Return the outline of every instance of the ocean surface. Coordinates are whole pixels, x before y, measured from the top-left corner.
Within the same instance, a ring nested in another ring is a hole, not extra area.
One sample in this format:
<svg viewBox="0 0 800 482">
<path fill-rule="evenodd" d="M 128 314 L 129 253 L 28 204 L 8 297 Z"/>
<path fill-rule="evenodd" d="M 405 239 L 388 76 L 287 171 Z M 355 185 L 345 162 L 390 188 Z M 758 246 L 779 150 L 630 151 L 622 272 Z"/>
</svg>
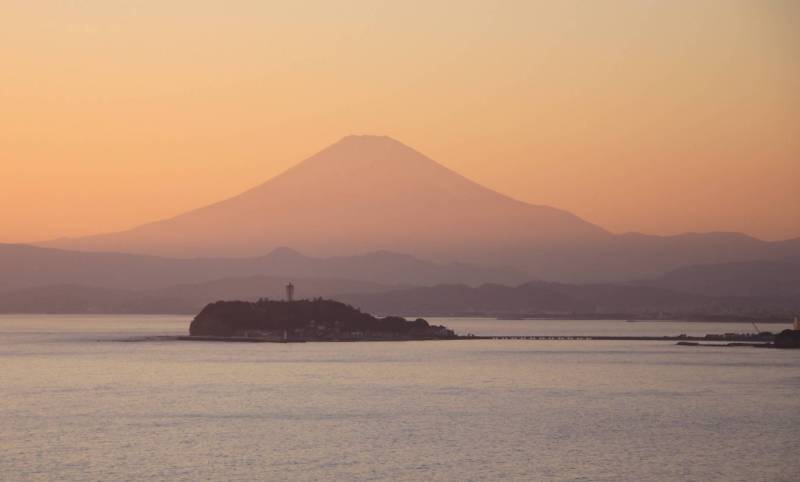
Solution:
<svg viewBox="0 0 800 482">
<path fill-rule="evenodd" d="M 186 333 L 189 316 L 48 316 L 0 315 L 0 480 L 359 480 L 792 481 L 800 480 L 800 352 L 753 348 L 683 347 L 667 342 L 463 340 L 459 341 L 266 344 L 195 342 L 120 342 L 134 336 Z M 480 319 L 433 319 L 463 334 L 564 334 L 673 335 L 754 331 L 748 324 L 599 321 L 504 321 Z M 761 330 L 780 331 L 785 325 L 763 325 Z"/>
</svg>

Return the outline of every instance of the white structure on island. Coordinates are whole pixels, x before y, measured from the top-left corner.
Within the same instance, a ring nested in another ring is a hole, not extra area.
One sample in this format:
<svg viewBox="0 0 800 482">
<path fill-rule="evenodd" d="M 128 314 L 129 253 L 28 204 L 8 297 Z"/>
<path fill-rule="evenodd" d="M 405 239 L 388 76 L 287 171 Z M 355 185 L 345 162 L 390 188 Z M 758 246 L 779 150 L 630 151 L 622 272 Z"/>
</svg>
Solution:
<svg viewBox="0 0 800 482">
<path fill-rule="evenodd" d="M 294 286 L 290 281 L 290 283 L 286 285 L 286 301 L 291 302 L 293 301 L 294 297 Z"/>
</svg>

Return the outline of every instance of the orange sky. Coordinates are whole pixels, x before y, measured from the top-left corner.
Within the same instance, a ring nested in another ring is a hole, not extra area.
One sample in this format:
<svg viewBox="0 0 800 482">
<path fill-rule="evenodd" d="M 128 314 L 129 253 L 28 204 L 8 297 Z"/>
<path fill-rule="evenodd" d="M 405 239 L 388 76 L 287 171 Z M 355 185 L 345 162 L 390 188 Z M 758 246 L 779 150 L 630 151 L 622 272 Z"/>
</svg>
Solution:
<svg viewBox="0 0 800 482">
<path fill-rule="evenodd" d="M 800 2 L 780 0 L 557 2 L 511 1 L 373 1 L 303 2 L 167 0 L 157 2 L 4 0 L 0 12 L 0 242 L 21 242 L 123 229 L 225 198 L 259 183 L 347 134 L 368 133 L 390 135 L 474 180 L 525 201 L 561 207 L 611 230 L 667 234 L 687 231 L 736 230 L 770 240 L 800 236 Z"/>
</svg>

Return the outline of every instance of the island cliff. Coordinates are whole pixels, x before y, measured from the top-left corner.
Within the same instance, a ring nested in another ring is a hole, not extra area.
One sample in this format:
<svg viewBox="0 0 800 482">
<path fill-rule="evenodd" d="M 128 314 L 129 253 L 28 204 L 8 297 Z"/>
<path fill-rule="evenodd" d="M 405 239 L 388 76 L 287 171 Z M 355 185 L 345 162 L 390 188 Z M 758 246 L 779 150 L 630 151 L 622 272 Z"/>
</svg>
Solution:
<svg viewBox="0 0 800 482">
<path fill-rule="evenodd" d="M 413 321 L 394 316 L 378 318 L 338 301 L 322 299 L 290 301 L 278 301 L 263 299 L 256 302 L 232 301 L 220 301 L 209 304 L 192 320 L 189 335 L 201 337 L 249 337 L 293 341 L 382 340 L 446 339 L 456 338 L 454 332 L 442 326 L 431 326 L 426 320 L 419 318 Z"/>
</svg>

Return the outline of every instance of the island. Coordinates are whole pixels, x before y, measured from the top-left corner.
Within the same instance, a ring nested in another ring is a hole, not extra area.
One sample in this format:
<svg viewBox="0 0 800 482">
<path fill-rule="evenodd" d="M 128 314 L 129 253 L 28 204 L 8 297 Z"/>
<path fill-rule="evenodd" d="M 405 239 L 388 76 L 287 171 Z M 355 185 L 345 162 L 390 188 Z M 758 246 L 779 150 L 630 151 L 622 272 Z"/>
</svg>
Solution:
<svg viewBox="0 0 800 482">
<path fill-rule="evenodd" d="M 191 338 L 227 341 L 266 341 L 287 342 L 318 341 L 385 341 L 458 339 L 457 335 L 451 330 L 443 326 L 431 325 L 424 319 L 418 318 L 412 321 L 396 316 L 378 318 L 347 304 L 333 300 L 318 298 L 311 300 L 277 300 L 261 299 L 255 302 L 237 301 L 218 301 L 207 305 L 192 320 L 189 331 Z"/>
</svg>

